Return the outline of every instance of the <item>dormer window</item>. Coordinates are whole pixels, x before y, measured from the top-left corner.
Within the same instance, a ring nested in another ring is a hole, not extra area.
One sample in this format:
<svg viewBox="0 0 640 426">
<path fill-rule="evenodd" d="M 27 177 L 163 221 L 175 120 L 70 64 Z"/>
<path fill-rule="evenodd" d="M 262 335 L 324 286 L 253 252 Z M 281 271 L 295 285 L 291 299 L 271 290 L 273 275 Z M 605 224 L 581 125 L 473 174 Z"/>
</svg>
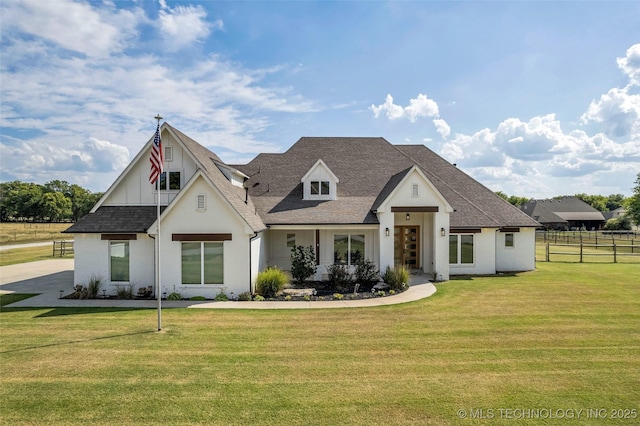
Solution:
<svg viewBox="0 0 640 426">
<path fill-rule="evenodd" d="M 318 160 L 301 179 L 303 187 L 303 200 L 335 200 L 337 197 L 337 185 L 339 180 L 329 168 L 322 160 Z"/>
<path fill-rule="evenodd" d="M 330 193 L 330 182 L 328 181 L 311 181 L 311 195 L 329 195 Z"/>
</svg>

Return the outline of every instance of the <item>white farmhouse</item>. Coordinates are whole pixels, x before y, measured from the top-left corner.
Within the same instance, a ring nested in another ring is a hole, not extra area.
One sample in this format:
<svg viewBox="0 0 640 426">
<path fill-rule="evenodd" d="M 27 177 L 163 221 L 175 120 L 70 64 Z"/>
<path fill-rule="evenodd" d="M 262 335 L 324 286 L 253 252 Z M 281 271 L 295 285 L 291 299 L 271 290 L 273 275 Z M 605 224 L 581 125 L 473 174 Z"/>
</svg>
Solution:
<svg viewBox="0 0 640 426">
<path fill-rule="evenodd" d="M 159 196 L 161 207 L 161 286 L 163 292 L 212 298 L 221 292 L 231 295 L 253 290 L 257 273 L 270 265 L 289 270 L 291 247 L 298 245 L 314 247 L 318 269 L 316 279 L 326 278 L 326 267 L 335 263 L 354 265 L 359 259 L 371 259 L 381 270 L 400 263 L 443 281 L 456 274 L 494 274 L 500 271 L 522 271 L 535 269 L 535 228 L 540 224 L 422 145 L 392 145 L 383 138 L 303 137 L 283 154 L 261 154 L 245 165 L 227 165 L 215 154 L 165 122 L 161 127 L 165 164 L 158 188 L 148 182 L 152 137 L 90 212 L 67 230 L 75 235 L 75 283 L 87 282 L 91 276 L 100 276 L 111 286 L 132 285 L 137 288 L 154 285 L 157 257 L 154 241 L 157 236 L 156 207 Z"/>
</svg>

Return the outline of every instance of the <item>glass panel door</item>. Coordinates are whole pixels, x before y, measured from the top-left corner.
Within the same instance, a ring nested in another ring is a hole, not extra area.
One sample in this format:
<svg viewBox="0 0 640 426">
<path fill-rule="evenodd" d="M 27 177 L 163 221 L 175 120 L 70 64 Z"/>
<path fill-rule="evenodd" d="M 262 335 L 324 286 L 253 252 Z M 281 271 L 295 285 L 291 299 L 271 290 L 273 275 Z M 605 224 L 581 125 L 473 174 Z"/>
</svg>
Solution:
<svg viewBox="0 0 640 426">
<path fill-rule="evenodd" d="M 394 263 L 405 265 L 411 269 L 416 269 L 420 267 L 419 261 L 420 257 L 420 228 L 417 226 L 398 226 L 394 228 Z"/>
</svg>

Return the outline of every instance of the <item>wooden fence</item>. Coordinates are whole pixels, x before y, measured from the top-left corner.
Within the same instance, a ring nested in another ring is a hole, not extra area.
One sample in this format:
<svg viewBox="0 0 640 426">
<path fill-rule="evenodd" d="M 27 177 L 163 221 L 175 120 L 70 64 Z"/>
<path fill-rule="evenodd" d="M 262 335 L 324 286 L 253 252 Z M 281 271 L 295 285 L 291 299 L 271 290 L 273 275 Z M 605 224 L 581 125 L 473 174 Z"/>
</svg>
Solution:
<svg viewBox="0 0 640 426">
<path fill-rule="evenodd" d="M 633 263 L 637 262 L 640 263 L 640 245 L 630 244 L 622 244 L 614 242 L 611 244 L 587 244 L 583 243 L 573 244 L 556 243 L 546 242 L 545 258 L 547 262 L 552 262 L 551 255 L 558 256 L 553 260 L 558 261 L 571 261 L 577 257 L 579 262 L 583 263 L 587 257 L 596 257 L 602 259 L 599 261 L 618 263 L 622 257 L 628 257 L 625 259 Z"/>
<path fill-rule="evenodd" d="M 53 241 L 53 257 L 56 257 L 56 254 L 61 257 L 65 256 L 65 254 L 69 254 L 74 253 L 74 245 L 73 241 Z"/>
</svg>

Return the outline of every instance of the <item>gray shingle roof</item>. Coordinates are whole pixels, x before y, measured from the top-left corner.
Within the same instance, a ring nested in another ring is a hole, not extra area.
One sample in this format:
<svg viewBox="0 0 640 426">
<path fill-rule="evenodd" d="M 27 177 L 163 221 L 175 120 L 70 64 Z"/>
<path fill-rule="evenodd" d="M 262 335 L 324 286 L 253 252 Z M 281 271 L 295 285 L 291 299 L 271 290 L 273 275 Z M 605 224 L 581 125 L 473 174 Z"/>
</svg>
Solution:
<svg viewBox="0 0 640 426">
<path fill-rule="evenodd" d="M 560 198 L 541 200 L 531 200 L 522 207 L 522 211 L 542 223 L 564 223 L 568 221 L 605 221 L 604 215 L 598 210 L 576 197 L 570 196 Z"/>
<path fill-rule="evenodd" d="M 236 167 L 251 177 L 250 195 L 265 224 L 309 224 L 313 223 L 350 224 L 377 223 L 377 218 L 373 212 L 403 178 L 412 166 L 418 166 L 456 211 L 451 216 L 451 227 L 537 227 L 538 223 L 423 145 L 395 146 L 382 138 L 356 137 L 303 137 L 287 151 L 281 154 L 260 154 L 248 164 Z M 332 201 L 315 201 L 303 200 L 300 179 L 321 158 L 340 180 L 337 191 L 337 199 Z"/>
<path fill-rule="evenodd" d="M 79 219 L 76 223 L 64 231 L 64 233 L 145 233 L 156 219 L 157 213 L 157 206 L 102 206 L 93 213 L 88 214 Z M 162 205 L 161 212 L 166 208 Z"/>
</svg>

